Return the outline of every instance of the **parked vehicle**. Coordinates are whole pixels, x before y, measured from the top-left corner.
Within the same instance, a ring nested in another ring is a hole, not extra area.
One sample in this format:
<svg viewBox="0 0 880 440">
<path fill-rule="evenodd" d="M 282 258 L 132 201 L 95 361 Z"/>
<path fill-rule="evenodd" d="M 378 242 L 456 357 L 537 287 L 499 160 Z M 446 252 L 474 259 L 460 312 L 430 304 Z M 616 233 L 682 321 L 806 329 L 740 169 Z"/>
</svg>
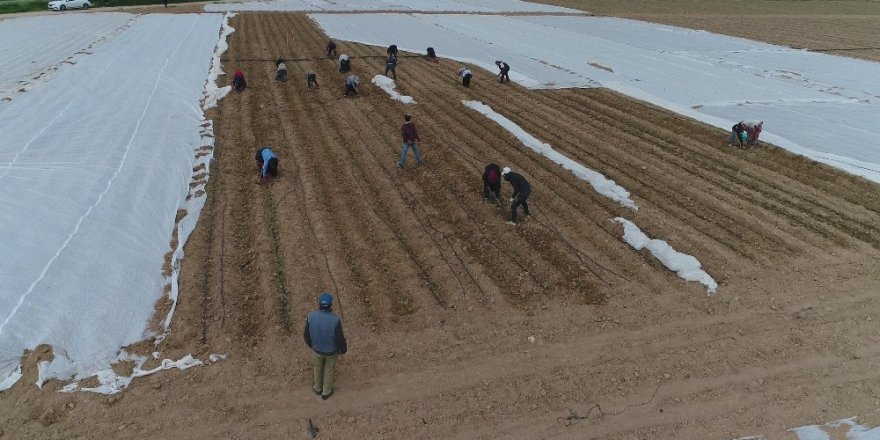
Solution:
<svg viewBox="0 0 880 440">
<path fill-rule="evenodd" d="M 91 3 L 87 0 L 53 0 L 48 3 L 48 9 L 56 11 L 63 11 L 69 9 L 90 9 Z"/>
</svg>

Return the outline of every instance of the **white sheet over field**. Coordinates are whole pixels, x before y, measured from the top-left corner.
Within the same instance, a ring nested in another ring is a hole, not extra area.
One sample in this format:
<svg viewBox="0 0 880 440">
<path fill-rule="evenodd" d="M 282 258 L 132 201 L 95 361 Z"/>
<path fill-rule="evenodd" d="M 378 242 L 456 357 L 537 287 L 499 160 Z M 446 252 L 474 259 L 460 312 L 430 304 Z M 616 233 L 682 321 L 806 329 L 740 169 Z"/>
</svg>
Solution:
<svg viewBox="0 0 880 440">
<path fill-rule="evenodd" d="M 200 103 L 223 16 L 215 14 L 191 15 L 139 15 L 131 25 L 71 64 L 63 66 L 44 86 L 21 94 L 0 109 L 0 252 L 0 383 L 16 371 L 22 351 L 44 343 L 53 346 L 55 361 L 42 369 L 50 376 L 87 375 L 107 367 L 122 347 L 141 339 L 166 281 L 161 274 L 164 253 L 171 251 L 169 243 L 178 207 L 190 210 L 179 226 L 182 241 L 191 229 L 205 198 L 187 199 L 197 149 L 206 143 Z M 5 70 L 6 58 L 0 59 L 0 71 Z M 46 45 L 32 44 L 32 50 Z"/>
<path fill-rule="evenodd" d="M 90 14 L 69 13 L 49 16 L 27 17 L 0 20 L 0 90 L 0 104 L 20 89 L 29 89 L 48 80 L 52 71 L 65 63 L 70 64 L 113 34 L 120 31 L 135 15 L 122 13 Z"/>
<path fill-rule="evenodd" d="M 763 140 L 880 183 L 880 80 L 880 63 L 869 62 L 808 52 L 709 33 L 623 19 L 576 16 L 499 16 L 418 14 L 315 14 L 311 15 L 332 38 L 385 46 L 394 43 L 401 49 L 421 53 L 433 46 L 439 56 L 455 59 L 495 72 L 494 60 L 502 59 L 511 65 L 510 79 L 532 88 L 607 87 L 727 130 L 736 122 L 745 119 L 765 120 Z M 479 87 L 480 77 L 477 73 L 473 86 Z M 397 67 L 405 79 L 405 65 Z M 718 145 L 723 145 L 726 139 L 720 135 Z"/>
<path fill-rule="evenodd" d="M 561 7 L 527 2 L 516 0 L 413 0 L 409 1 L 399 0 L 263 0 L 259 1 L 251 1 L 223 3 L 207 3 L 204 10 L 211 12 L 240 11 L 393 11 L 413 12 L 417 11 L 426 12 L 480 12 L 484 13 L 507 12 L 527 12 L 579 13 L 583 12 Z"/>
</svg>

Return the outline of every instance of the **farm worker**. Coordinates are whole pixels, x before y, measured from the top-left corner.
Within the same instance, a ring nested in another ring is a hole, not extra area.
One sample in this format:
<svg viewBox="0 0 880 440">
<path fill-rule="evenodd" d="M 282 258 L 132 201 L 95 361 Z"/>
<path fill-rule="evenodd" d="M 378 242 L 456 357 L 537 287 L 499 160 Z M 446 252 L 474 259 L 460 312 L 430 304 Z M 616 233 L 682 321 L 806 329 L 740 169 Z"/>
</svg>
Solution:
<svg viewBox="0 0 880 440">
<path fill-rule="evenodd" d="M 320 396 L 322 400 L 328 399 L 333 393 L 334 372 L 338 354 L 345 354 L 347 350 L 347 343 L 343 332 L 341 320 L 332 310 L 333 298 L 331 294 L 323 292 L 318 299 L 319 309 L 311 312 L 307 316 L 304 331 L 305 344 L 314 351 L 313 391 Z"/>
<path fill-rule="evenodd" d="M 255 160 L 260 173 L 260 178 L 259 182 L 263 184 L 268 184 L 268 177 L 271 173 L 272 177 L 277 177 L 278 169 L 278 159 L 274 152 L 269 147 L 264 147 L 256 151 Z"/>
<path fill-rule="evenodd" d="M 398 50 L 397 46 L 392 44 L 386 50 L 387 55 L 397 57 L 398 51 Z"/>
<path fill-rule="evenodd" d="M 345 84 L 345 91 L 344 96 L 348 96 L 350 93 L 359 94 L 359 89 L 358 91 L 359 83 L 359 78 L 352 74 L 347 77 Z"/>
<path fill-rule="evenodd" d="M 490 194 L 492 194 L 496 202 L 500 202 L 501 172 L 500 167 L 494 163 L 489 163 L 485 168 L 482 176 L 483 184 L 483 194 L 484 200 L 488 200 Z"/>
<path fill-rule="evenodd" d="M 405 122 L 401 125 L 401 132 L 403 140 L 402 152 L 398 164 L 398 168 L 403 168 L 405 164 L 409 149 L 412 148 L 417 165 L 421 165 L 422 161 L 418 145 L 420 139 L 415 125 L 411 119 L 411 115 L 407 113 L 404 117 Z"/>
<path fill-rule="evenodd" d="M 334 57 L 337 55 L 336 50 L 336 46 L 335 42 L 331 39 L 329 41 L 328 39 L 327 50 L 327 57 L 329 58 Z"/>
<path fill-rule="evenodd" d="M 741 123 L 745 131 L 748 133 L 748 137 L 747 144 L 752 145 L 756 145 L 758 141 L 759 136 L 762 130 L 763 121 L 757 120 L 747 120 L 742 122 Z"/>
<path fill-rule="evenodd" d="M 313 83 L 316 88 L 318 88 L 318 84 L 316 80 L 316 73 L 310 69 L 307 73 L 307 77 L 308 87 L 311 88 Z"/>
<path fill-rule="evenodd" d="M 437 57 L 436 56 L 435 50 L 433 47 L 429 47 L 428 46 L 427 51 L 426 59 L 433 62 L 437 63 L 438 61 Z"/>
<path fill-rule="evenodd" d="M 510 182 L 513 189 L 513 193 L 510 199 L 512 203 L 511 208 L 511 220 L 507 224 L 516 225 L 517 209 L 522 204 L 524 216 L 530 215 L 527 203 L 527 199 L 530 194 L 531 190 L 530 184 L 528 182 L 522 175 L 512 172 L 509 167 L 505 167 L 502 171 L 502 175 L 506 181 Z"/>
<path fill-rule="evenodd" d="M 741 139 L 742 135 L 745 134 L 745 130 L 743 126 L 742 122 L 739 122 L 732 127 L 731 134 L 728 140 L 728 146 L 732 146 L 735 142 L 739 147 L 742 147 L 746 140 Z"/>
<path fill-rule="evenodd" d="M 465 87 L 469 87 L 470 81 L 472 77 L 472 75 L 470 71 L 467 67 L 461 67 L 458 71 L 459 76 L 462 78 L 462 85 Z"/>
<path fill-rule="evenodd" d="M 233 76 L 232 85 L 233 90 L 238 91 L 242 91 L 246 89 L 246 82 L 244 74 L 241 70 L 236 70 Z"/>
<path fill-rule="evenodd" d="M 394 79 L 396 80 L 396 71 L 397 57 L 394 55 L 389 55 L 386 61 L 386 63 L 384 75 L 387 77 L 390 70 L 392 74 Z"/>
<path fill-rule="evenodd" d="M 495 61 L 496 66 L 500 69 L 499 76 L 499 82 L 503 83 L 505 79 L 509 82 L 510 81 L 509 74 L 510 67 L 506 62 L 500 61 Z"/>
<path fill-rule="evenodd" d="M 344 72 L 348 72 L 350 69 L 350 57 L 346 54 L 341 54 L 339 57 L 339 72 L 344 73 Z"/>
<path fill-rule="evenodd" d="M 286 65 L 280 57 L 276 62 L 276 80 L 284 82 L 287 80 L 287 69 Z"/>
</svg>

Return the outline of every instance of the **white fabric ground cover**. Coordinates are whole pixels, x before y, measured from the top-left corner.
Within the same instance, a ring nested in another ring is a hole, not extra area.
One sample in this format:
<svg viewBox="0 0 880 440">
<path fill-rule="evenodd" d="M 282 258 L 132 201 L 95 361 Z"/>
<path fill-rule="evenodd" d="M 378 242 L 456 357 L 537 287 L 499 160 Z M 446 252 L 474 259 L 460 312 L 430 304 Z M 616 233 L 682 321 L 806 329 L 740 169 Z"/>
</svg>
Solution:
<svg viewBox="0 0 880 440">
<path fill-rule="evenodd" d="M 234 1 L 226 3 L 209 3 L 205 5 L 205 11 L 211 12 L 242 11 L 392 11 L 413 12 L 417 11 L 428 12 L 480 12 L 484 13 L 507 12 L 529 12 L 584 13 L 579 11 L 561 7 L 514 0 L 361 0 L 262 0 L 260 1 Z"/>
<path fill-rule="evenodd" d="M 372 83 L 387 93 L 392 99 L 403 103 L 404 104 L 416 104 L 416 101 L 411 96 L 401 95 L 396 89 L 395 80 L 392 79 L 383 75 L 375 75 L 372 80 Z"/>
<path fill-rule="evenodd" d="M 0 91 L 0 105 L 8 101 L 22 89 L 27 90 L 44 83 L 50 79 L 52 73 L 65 64 L 71 64 L 126 27 L 135 16 L 131 14 L 119 13 L 85 14 L 67 13 L 55 15 L 32 17 L 24 17 L 0 20 Z"/>
<path fill-rule="evenodd" d="M 189 187 L 195 165 L 206 164 L 211 155 L 196 159 L 196 149 L 212 149 L 211 129 L 200 108 L 223 16 L 219 15 L 154 14 L 138 16 L 130 26 L 77 59 L 76 64 L 62 66 L 44 86 L 22 93 L 0 108 L 0 207 L 0 280 L 0 384 L 11 387 L 23 351 L 44 343 L 52 346 L 55 360 L 41 367 L 41 380 L 80 378 L 108 369 L 122 347 L 146 338 L 145 329 L 165 284 L 176 282 L 176 270 L 170 279 L 162 276 L 163 255 L 173 251 L 176 263 L 182 256 L 183 244 L 194 226 L 205 197 L 194 197 Z M 170 249 L 171 232 L 177 227 L 180 248 Z M 187 215 L 175 226 L 177 209 L 187 209 Z M 44 42 L 33 41 L 33 51 Z"/>
<path fill-rule="evenodd" d="M 576 16 L 524 16 L 378 13 L 374 14 L 310 14 L 332 38 L 382 46 L 395 44 L 402 50 L 424 53 L 427 47 L 434 47 L 439 55 L 496 73 L 495 60 L 503 60 L 510 64 L 512 81 L 533 88 L 607 87 L 729 131 L 732 124 L 745 119 L 759 119 L 765 121 L 762 139 L 786 149 L 880 183 L 880 80 L 880 63 L 809 52 L 706 32 L 616 18 Z M 718 144 L 706 148 L 723 148 L 727 136 L 719 135 Z M 480 75 L 476 75 L 471 87 L 479 87 Z"/>
</svg>

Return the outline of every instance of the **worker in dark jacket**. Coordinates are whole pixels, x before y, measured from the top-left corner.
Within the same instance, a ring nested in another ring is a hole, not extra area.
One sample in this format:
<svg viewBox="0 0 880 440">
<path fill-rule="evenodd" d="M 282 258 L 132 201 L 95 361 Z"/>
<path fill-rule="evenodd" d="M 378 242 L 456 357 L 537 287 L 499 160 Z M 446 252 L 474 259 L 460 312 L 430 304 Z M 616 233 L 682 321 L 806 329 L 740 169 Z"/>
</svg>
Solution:
<svg viewBox="0 0 880 440">
<path fill-rule="evenodd" d="M 318 299 L 319 309 L 311 312 L 307 316 L 304 331 L 305 342 L 315 353 L 314 360 L 313 391 L 324 400 L 328 399 L 333 393 L 333 386 L 335 365 L 339 354 L 345 354 L 347 350 L 347 343 L 343 332 L 341 320 L 332 310 L 333 298 L 331 294 L 323 292 Z"/>
<path fill-rule="evenodd" d="M 426 59 L 432 62 L 437 63 L 439 62 L 436 55 L 435 49 L 432 47 L 428 47 L 427 50 Z"/>
<path fill-rule="evenodd" d="M 327 50 L 327 57 L 330 58 L 335 57 L 337 56 L 336 49 L 336 44 L 331 38 L 329 41 L 328 39 Z"/>
<path fill-rule="evenodd" d="M 501 172 L 500 168 L 496 163 L 491 163 L 486 166 L 482 177 L 483 183 L 483 194 L 484 200 L 488 200 L 490 194 L 492 194 L 496 202 L 500 202 Z"/>
<path fill-rule="evenodd" d="M 531 190 L 530 184 L 528 182 L 522 175 L 512 172 L 509 167 L 504 167 L 502 174 L 503 178 L 510 183 L 513 189 L 513 193 L 510 199 L 512 203 L 511 208 L 511 219 L 507 224 L 516 225 L 517 209 L 522 204 L 524 215 L 529 216 L 529 211 L 527 203 L 527 199 L 530 194 Z"/>
<path fill-rule="evenodd" d="M 398 49 L 396 45 L 390 45 L 386 50 L 387 55 L 397 57 L 398 51 Z"/>
<path fill-rule="evenodd" d="M 728 146 L 731 146 L 735 144 L 740 147 L 743 147 L 745 142 L 747 139 L 747 134 L 745 139 L 743 139 L 743 133 L 746 133 L 745 128 L 743 122 L 739 122 L 732 127 L 731 135 L 728 140 Z"/>
<path fill-rule="evenodd" d="M 415 125 L 411 119 L 411 115 L 407 113 L 404 117 L 405 121 L 401 127 L 401 132 L 403 140 L 402 152 L 398 164 L 399 168 L 403 168 L 406 161 L 409 149 L 412 148 L 417 165 L 421 165 L 422 161 L 418 145 L 420 139 Z"/>
<path fill-rule="evenodd" d="M 313 84 L 317 89 L 318 85 L 316 78 L 316 74 L 314 71 L 310 70 L 307 73 L 307 84 L 308 88 L 311 88 Z"/>
<path fill-rule="evenodd" d="M 506 78 L 507 83 L 510 81 L 509 74 L 510 66 L 506 62 L 498 60 L 500 61 L 495 61 L 496 66 L 499 68 L 499 82 L 504 83 Z"/>
<path fill-rule="evenodd" d="M 274 177 L 277 177 L 278 169 L 278 159 L 275 153 L 269 147 L 264 147 L 256 151 L 255 158 L 257 166 L 260 171 L 259 183 L 264 184 L 268 184 L 268 178 L 270 174 Z"/>
<path fill-rule="evenodd" d="M 390 71 L 392 75 L 392 78 L 396 80 L 396 71 L 397 57 L 394 55 L 389 55 L 386 61 L 384 76 L 388 77 L 387 76 Z"/>
<path fill-rule="evenodd" d="M 284 59 L 279 58 L 276 62 L 276 80 L 279 81 L 286 82 L 287 78 L 287 67 L 283 60 Z"/>
</svg>

